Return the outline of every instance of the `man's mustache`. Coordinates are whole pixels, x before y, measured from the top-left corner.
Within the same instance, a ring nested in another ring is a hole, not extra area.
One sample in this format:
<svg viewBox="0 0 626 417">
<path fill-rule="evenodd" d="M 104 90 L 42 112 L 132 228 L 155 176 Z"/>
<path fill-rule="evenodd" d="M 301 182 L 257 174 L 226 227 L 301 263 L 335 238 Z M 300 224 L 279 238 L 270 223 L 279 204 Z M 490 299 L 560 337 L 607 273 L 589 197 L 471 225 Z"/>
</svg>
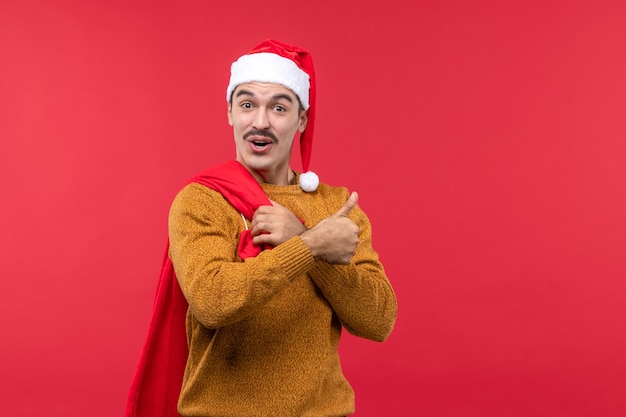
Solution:
<svg viewBox="0 0 626 417">
<path fill-rule="evenodd" d="M 268 131 L 264 131 L 253 129 L 244 134 L 243 139 L 247 139 L 251 136 L 257 136 L 266 137 L 271 139 L 275 142 L 279 142 L 276 136 L 272 133 Z"/>
</svg>

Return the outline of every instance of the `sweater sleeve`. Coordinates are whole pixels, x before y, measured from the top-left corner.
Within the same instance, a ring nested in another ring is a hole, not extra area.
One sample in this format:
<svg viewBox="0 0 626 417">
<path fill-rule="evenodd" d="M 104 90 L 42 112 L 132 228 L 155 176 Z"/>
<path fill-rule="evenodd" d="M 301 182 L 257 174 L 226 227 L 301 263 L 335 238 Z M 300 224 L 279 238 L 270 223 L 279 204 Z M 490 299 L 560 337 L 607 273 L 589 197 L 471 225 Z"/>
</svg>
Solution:
<svg viewBox="0 0 626 417">
<path fill-rule="evenodd" d="M 170 256 L 182 290 L 196 319 L 208 328 L 217 328 L 238 322 L 262 306 L 313 267 L 315 261 L 301 238 L 295 237 L 272 249 L 264 251 L 254 258 L 249 258 L 242 262 L 236 255 L 239 233 L 243 226 L 241 215 L 217 192 L 195 183 L 187 186 L 175 197 L 170 210 L 168 225 L 170 244 Z"/>
<path fill-rule="evenodd" d="M 309 275 L 318 286 L 338 316 L 344 327 L 352 334 L 376 341 L 384 341 L 390 334 L 394 326 L 397 313 L 397 302 L 395 294 L 380 262 L 377 253 L 372 246 L 370 222 L 364 212 L 357 206 L 352 211 L 350 217 L 359 227 L 359 234 L 360 242 L 357 247 L 355 254 L 348 265 L 332 265 L 322 261 L 316 262 Z"/>
</svg>

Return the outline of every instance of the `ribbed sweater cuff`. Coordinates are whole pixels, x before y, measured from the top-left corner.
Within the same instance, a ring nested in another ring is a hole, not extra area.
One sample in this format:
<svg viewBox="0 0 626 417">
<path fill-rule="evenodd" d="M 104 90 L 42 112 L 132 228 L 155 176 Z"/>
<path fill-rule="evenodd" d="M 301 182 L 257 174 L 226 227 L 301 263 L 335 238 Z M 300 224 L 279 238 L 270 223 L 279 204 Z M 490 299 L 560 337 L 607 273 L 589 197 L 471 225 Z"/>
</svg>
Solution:
<svg viewBox="0 0 626 417">
<path fill-rule="evenodd" d="M 291 280 L 309 271 L 315 263 L 315 261 L 309 249 L 298 235 L 281 244 L 273 249 L 286 275 Z"/>
</svg>

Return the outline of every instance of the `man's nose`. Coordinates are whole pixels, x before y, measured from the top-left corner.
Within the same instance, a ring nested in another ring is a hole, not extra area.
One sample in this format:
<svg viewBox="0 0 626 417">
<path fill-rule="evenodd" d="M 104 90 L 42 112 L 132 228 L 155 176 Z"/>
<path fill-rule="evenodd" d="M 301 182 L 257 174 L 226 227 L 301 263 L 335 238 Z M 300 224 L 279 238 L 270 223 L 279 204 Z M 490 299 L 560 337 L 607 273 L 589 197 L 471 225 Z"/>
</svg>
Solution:
<svg viewBox="0 0 626 417">
<path fill-rule="evenodd" d="M 260 108 L 256 113 L 253 121 L 253 125 L 252 127 L 259 130 L 264 130 L 269 128 L 269 119 L 265 109 Z"/>
</svg>

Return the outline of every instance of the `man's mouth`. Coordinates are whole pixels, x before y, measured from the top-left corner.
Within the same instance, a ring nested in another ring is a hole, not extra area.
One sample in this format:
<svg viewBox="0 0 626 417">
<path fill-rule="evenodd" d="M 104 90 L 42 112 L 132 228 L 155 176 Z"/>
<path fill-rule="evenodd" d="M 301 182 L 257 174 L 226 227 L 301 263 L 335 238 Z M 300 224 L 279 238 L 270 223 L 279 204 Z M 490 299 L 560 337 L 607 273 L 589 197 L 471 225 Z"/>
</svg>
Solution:
<svg viewBox="0 0 626 417">
<path fill-rule="evenodd" d="M 252 136 L 247 139 L 251 150 L 256 153 L 264 153 L 269 151 L 274 143 L 271 138 L 255 136 Z"/>
<path fill-rule="evenodd" d="M 252 150 L 259 152 L 264 152 L 269 150 L 273 144 L 277 141 L 274 135 L 270 132 L 264 131 L 260 131 L 255 129 L 248 132 L 244 135 L 243 139 L 249 142 Z"/>
<path fill-rule="evenodd" d="M 272 143 L 272 141 L 268 139 L 254 139 L 249 141 L 255 148 L 260 150 L 264 149 Z"/>
</svg>

